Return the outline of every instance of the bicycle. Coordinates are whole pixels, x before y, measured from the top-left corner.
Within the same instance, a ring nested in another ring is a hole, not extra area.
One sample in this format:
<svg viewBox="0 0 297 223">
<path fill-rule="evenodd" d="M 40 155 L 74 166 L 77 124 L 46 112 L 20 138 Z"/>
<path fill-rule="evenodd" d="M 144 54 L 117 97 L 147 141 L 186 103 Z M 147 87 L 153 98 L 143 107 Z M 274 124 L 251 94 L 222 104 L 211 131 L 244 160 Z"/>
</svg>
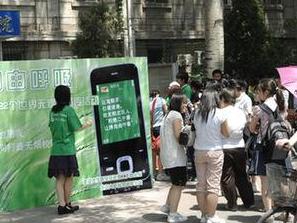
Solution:
<svg viewBox="0 0 297 223">
<path fill-rule="evenodd" d="M 267 212 L 263 215 L 261 217 L 257 222 L 258 223 L 263 223 L 267 220 L 274 215 L 278 213 L 283 214 L 281 213 L 285 213 L 285 217 L 283 221 L 284 222 L 289 222 L 289 214 L 291 214 L 294 216 L 293 221 L 293 223 L 297 223 L 297 170 L 293 169 L 288 169 L 287 173 L 284 177 L 289 180 L 289 184 L 288 186 L 289 188 L 288 193 L 286 196 L 278 197 L 277 201 L 275 201 L 275 207 Z M 283 179 L 274 179 L 280 181 Z"/>
</svg>

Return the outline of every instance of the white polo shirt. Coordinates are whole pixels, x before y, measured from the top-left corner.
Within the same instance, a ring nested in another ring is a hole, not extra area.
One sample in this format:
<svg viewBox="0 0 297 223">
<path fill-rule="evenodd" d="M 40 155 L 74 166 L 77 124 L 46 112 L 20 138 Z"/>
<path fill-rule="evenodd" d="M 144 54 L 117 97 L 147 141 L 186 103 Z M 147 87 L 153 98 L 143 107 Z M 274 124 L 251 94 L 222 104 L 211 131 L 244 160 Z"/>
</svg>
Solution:
<svg viewBox="0 0 297 223">
<path fill-rule="evenodd" d="M 243 130 L 245 126 L 246 122 L 246 117 L 243 111 L 242 110 L 231 105 L 228 106 L 222 109 L 225 114 L 227 118 L 228 127 L 229 133 L 229 137 L 227 138 L 224 137 L 222 141 L 223 143 L 223 148 L 225 149 L 238 148 L 243 148 L 245 147 L 245 143 L 243 139 Z"/>
</svg>

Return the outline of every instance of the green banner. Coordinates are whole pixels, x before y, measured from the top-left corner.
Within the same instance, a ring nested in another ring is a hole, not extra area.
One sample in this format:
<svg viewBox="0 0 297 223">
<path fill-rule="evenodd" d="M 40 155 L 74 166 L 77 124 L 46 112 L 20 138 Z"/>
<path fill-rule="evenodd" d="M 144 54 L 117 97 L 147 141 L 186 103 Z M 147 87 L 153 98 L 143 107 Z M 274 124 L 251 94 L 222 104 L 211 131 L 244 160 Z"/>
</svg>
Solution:
<svg viewBox="0 0 297 223">
<path fill-rule="evenodd" d="M 105 97 L 117 100 L 127 97 L 135 97 L 131 87 L 131 81 L 121 81 L 116 84 L 110 83 L 98 86 L 103 89 L 99 95 L 92 95 L 90 75 L 94 69 L 121 64 L 133 64 L 137 67 L 139 78 L 142 108 L 145 124 L 145 137 L 147 148 L 150 148 L 148 73 L 146 58 L 112 58 L 108 59 L 82 59 L 60 60 L 18 61 L 0 62 L 0 117 L 1 121 L 0 130 L 0 210 L 4 211 L 35 207 L 53 204 L 56 202 L 55 187 L 55 179 L 47 178 L 47 166 L 52 142 L 48 124 L 49 111 L 55 102 L 53 96 L 55 87 L 62 84 L 70 86 L 72 95 L 71 103 L 83 123 L 85 119 L 94 119 L 94 106 L 99 105 L 100 110 L 107 108 Z M 77 155 L 80 171 L 80 177 L 74 179 L 72 200 L 76 200 L 102 196 L 104 190 L 101 177 L 95 124 L 90 128 L 76 133 L 76 143 Z M 104 136 L 104 140 L 109 143 L 139 136 L 138 121 L 134 119 L 136 104 L 115 104 L 121 107 L 120 112 L 130 111 L 129 118 L 135 121 L 122 123 L 127 128 L 114 129 Z M 117 87 L 111 96 L 104 88 L 113 87 Z M 100 119 L 105 120 L 103 116 L 104 112 L 100 112 Z M 148 149 L 148 157 L 151 163 L 151 155 Z M 104 122 L 103 127 L 108 125 Z"/>
</svg>

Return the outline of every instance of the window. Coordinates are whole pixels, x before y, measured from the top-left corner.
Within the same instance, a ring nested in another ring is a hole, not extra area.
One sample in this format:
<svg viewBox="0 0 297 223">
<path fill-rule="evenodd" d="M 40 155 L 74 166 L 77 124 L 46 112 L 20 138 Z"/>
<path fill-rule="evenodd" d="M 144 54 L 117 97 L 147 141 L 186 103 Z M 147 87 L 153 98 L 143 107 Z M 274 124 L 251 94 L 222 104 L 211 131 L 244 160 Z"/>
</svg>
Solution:
<svg viewBox="0 0 297 223">
<path fill-rule="evenodd" d="M 3 46 L 3 60 L 23 60 L 27 59 L 26 56 L 27 46 L 25 42 L 18 42 L 8 41 L 4 41 L 2 42 Z"/>
<path fill-rule="evenodd" d="M 158 48 L 149 48 L 151 49 L 147 49 L 147 53 L 148 63 L 162 63 L 163 55 L 163 50 Z"/>
<path fill-rule="evenodd" d="M 224 4 L 227 5 L 232 5 L 232 0 L 224 0 Z"/>
<path fill-rule="evenodd" d="M 281 4 L 284 2 L 281 0 L 263 0 L 264 4 L 273 5 Z"/>
<path fill-rule="evenodd" d="M 147 2 L 156 3 L 167 3 L 170 1 L 168 0 L 146 0 Z"/>
</svg>

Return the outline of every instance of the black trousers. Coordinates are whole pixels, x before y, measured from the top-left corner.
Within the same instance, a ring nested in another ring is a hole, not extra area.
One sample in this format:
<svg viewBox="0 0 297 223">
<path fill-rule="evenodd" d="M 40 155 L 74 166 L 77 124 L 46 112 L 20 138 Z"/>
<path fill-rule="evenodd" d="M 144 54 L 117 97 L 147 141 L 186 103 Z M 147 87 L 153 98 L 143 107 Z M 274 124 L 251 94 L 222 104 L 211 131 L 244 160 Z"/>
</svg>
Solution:
<svg viewBox="0 0 297 223">
<path fill-rule="evenodd" d="M 254 195 L 252 185 L 246 172 L 246 156 L 244 148 L 235 148 L 233 149 L 224 149 L 224 159 L 223 170 L 221 180 L 221 185 L 224 195 L 227 200 L 229 208 L 234 208 L 237 204 L 237 192 L 236 188 L 237 188 L 240 196 L 245 207 L 247 208 L 254 204 Z"/>
</svg>

